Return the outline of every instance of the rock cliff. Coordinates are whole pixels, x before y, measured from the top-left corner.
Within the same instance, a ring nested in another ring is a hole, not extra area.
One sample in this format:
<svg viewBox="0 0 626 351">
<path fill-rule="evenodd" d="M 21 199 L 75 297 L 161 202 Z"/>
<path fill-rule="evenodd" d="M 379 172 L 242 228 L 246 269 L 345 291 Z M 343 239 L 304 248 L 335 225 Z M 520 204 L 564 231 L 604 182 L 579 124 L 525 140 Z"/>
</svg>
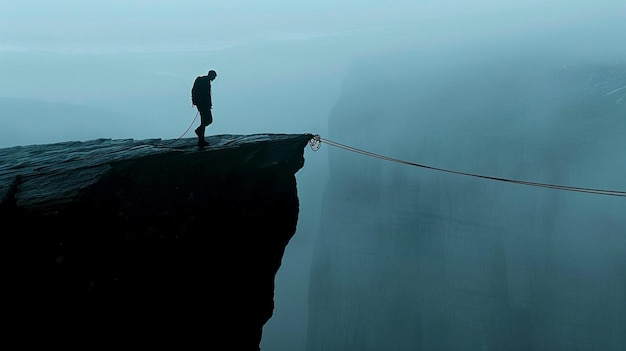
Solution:
<svg viewBox="0 0 626 351">
<path fill-rule="evenodd" d="M 303 150 L 312 136 L 307 134 L 261 134 L 257 135 L 225 135 L 209 137 L 210 147 L 198 148 L 194 139 L 166 140 L 99 140 L 28 146 L 0 149 L 0 191 L 2 306 L 6 336 L 13 331 L 27 331 L 31 335 L 50 332 L 67 341 L 89 332 L 93 341 L 138 341 L 144 345 L 161 345 L 167 341 L 242 350 L 258 350 L 263 326 L 273 313 L 274 276 L 279 268 L 285 247 L 295 232 L 299 211 L 295 173 L 304 166 Z"/>
</svg>

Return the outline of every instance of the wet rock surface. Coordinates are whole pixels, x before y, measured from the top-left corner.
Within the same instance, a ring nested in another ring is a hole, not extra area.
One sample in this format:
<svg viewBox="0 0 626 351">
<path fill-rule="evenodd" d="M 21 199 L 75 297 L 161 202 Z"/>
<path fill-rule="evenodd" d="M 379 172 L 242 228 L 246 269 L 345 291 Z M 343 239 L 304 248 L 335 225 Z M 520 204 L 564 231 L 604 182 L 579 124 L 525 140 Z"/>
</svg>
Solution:
<svg viewBox="0 0 626 351">
<path fill-rule="evenodd" d="M 207 138 L 209 147 L 199 148 L 194 139 L 168 140 L 99 140 L 6 148 L 0 150 L 0 195 L 1 243 L 0 252 L 3 293 L 3 319 L 16 329 L 60 334 L 92 333 L 107 340 L 134 338 L 145 344 L 158 345 L 167 339 L 197 345 L 223 344 L 238 350 L 258 349 L 263 325 L 272 316 L 274 281 L 285 247 L 295 232 L 299 209 L 295 174 L 304 164 L 303 151 L 312 135 L 259 134 L 255 135 L 221 135 Z"/>
</svg>

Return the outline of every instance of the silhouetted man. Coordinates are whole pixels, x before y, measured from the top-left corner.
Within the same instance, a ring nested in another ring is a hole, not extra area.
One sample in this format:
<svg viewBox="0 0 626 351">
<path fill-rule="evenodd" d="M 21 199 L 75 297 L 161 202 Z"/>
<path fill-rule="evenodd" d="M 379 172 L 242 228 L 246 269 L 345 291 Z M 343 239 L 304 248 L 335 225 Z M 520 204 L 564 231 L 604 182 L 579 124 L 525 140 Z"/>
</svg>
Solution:
<svg viewBox="0 0 626 351">
<path fill-rule="evenodd" d="M 198 137 L 198 146 L 204 146 L 208 145 L 204 136 L 206 127 L 212 123 L 213 119 L 211 109 L 212 109 L 211 92 L 211 82 L 218 76 L 214 70 L 210 70 L 206 76 L 199 76 L 195 79 L 192 91 L 192 103 L 196 106 L 201 117 L 200 126 L 194 130 Z"/>
</svg>

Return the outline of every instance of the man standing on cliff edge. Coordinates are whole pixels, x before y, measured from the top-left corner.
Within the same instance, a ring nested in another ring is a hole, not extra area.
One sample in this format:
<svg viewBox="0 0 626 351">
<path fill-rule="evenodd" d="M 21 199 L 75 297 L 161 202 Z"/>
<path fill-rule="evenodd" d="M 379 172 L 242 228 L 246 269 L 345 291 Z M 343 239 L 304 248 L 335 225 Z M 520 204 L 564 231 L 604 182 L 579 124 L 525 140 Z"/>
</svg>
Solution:
<svg viewBox="0 0 626 351">
<path fill-rule="evenodd" d="M 216 71 L 210 70 L 206 76 L 198 76 L 195 80 L 192 89 L 192 103 L 196 106 L 201 118 L 199 127 L 194 130 L 198 137 L 198 146 L 207 146 L 208 144 L 205 140 L 204 136 L 206 127 L 212 123 L 213 119 L 211 109 L 212 109 L 211 92 L 211 83 L 217 76 Z"/>
</svg>

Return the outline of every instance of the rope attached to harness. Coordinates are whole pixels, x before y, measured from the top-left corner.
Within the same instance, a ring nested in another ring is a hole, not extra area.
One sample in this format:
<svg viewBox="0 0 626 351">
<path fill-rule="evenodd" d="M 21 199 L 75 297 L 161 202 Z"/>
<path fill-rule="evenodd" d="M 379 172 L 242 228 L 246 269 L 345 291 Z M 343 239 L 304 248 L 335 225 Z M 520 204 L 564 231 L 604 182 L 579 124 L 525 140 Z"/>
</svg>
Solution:
<svg viewBox="0 0 626 351">
<path fill-rule="evenodd" d="M 622 191 L 598 189 L 568 186 L 528 181 L 504 178 L 484 175 L 457 171 L 406 161 L 378 154 L 367 151 L 322 138 L 317 134 L 308 142 L 314 152 L 319 150 L 322 142 L 335 147 L 360 154 L 367 156 L 398 163 L 432 170 L 442 172 L 497 181 L 517 184 L 538 187 L 567 191 L 604 195 L 611 196 L 626 197 L 626 191 Z"/>
</svg>

